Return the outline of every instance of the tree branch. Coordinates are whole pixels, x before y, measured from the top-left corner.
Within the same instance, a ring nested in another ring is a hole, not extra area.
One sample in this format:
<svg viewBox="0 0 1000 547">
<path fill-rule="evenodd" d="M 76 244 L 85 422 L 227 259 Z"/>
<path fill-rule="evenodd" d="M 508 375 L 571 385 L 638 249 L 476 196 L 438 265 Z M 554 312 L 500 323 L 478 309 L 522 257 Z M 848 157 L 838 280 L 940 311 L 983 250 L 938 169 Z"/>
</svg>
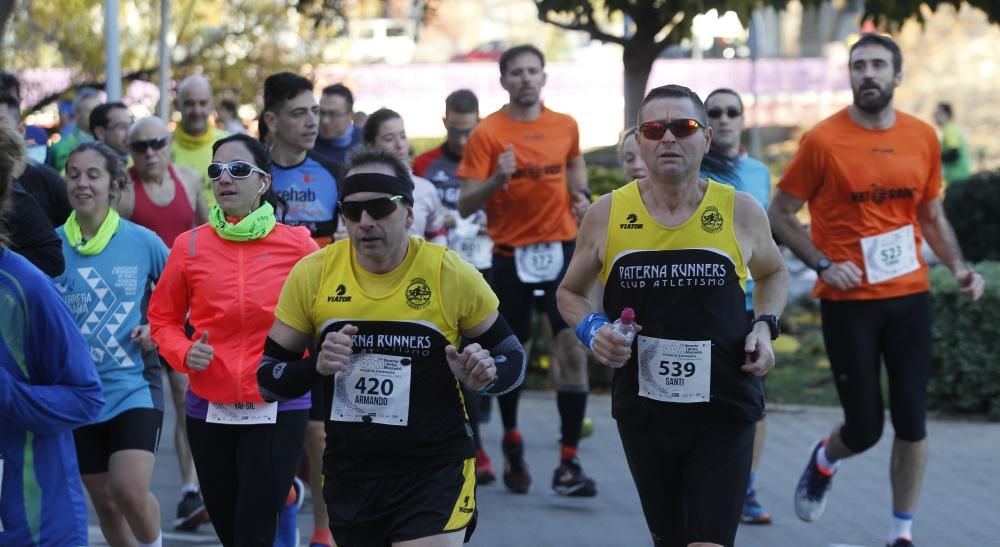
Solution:
<svg viewBox="0 0 1000 547">
<path fill-rule="evenodd" d="M 564 23 L 551 19 L 546 12 L 539 9 L 539 20 L 563 29 L 587 32 L 592 38 L 605 42 L 618 44 L 624 46 L 628 42 L 625 38 L 605 33 L 598 28 L 592 18 L 586 23 L 581 23 L 577 17 L 577 22 L 571 23 Z"/>
</svg>

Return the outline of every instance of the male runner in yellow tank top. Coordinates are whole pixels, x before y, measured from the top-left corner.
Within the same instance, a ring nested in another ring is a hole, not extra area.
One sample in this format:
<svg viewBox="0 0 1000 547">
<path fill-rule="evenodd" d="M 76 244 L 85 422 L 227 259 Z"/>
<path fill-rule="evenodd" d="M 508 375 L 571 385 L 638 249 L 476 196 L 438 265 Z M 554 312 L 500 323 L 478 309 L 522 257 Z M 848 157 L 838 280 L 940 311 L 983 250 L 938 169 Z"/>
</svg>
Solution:
<svg viewBox="0 0 1000 547">
<path fill-rule="evenodd" d="M 770 341 L 778 335 L 778 318 L 787 298 L 788 276 L 761 206 L 749 195 L 698 176 L 701 162 L 712 138 L 704 106 L 696 94 L 683 86 L 669 85 L 651 90 L 640 107 L 636 140 L 649 175 L 604 196 L 590 208 L 581 225 L 575 254 L 557 294 L 560 311 L 568 323 L 577 326 L 577 335 L 602 363 L 617 367 L 613 384 L 613 413 L 655 546 L 733 546 L 751 464 L 755 422 L 763 416 L 764 397 L 760 378 L 775 365 Z M 634 345 L 611 329 L 609 317 L 618 317 L 625 307 L 633 308 L 640 330 Z M 748 323 L 745 307 L 745 287 L 749 270 L 756 283 L 752 304 L 759 317 Z M 588 300 L 595 281 L 599 281 L 599 301 Z"/>
<path fill-rule="evenodd" d="M 276 309 L 276 320 L 267 340 L 258 376 L 262 396 L 269 401 L 298 397 L 322 382 L 327 445 L 324 460 L 324 495 L 334 540 L 340 545 L 462 546 L 476 526 L 475 452 L 460 385 L 480 393 L 498 395 L 514 389 L 524 380 L 525 352 L 498 310 L 498 300 L 480 273 L 448 248 L 406 234 L 413 221 L 413 186 L 407 165 L 387 152 L 364 148 L 351 156 L 351 167 L 341 184 L 341 209 L 349 236 L 301 260 L 288 276 Z M 313 346 L 315 359 L 302 359 L 305 348 Z"/>
</svg>

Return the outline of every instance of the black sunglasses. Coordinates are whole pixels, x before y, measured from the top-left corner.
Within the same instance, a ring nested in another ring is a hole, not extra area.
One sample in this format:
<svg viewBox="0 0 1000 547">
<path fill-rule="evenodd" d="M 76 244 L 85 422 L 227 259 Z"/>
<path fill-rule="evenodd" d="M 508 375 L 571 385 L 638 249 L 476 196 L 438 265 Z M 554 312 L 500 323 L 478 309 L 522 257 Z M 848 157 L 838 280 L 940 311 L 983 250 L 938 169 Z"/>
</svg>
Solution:
<svg viewBox="0 0 1000 547">
<path fill-rule="evenodd" d="M 341 211 L 345 218 L 353 222 L 360 222 L 363 212 L 367 212 L 370 217 L 375 220 L 380 220 L 390 215 L 396 210 L 398 202 L 402 200 L 403 196 L 396 195 L 396 196 L 380 198 L 362 201 L 341 201 L 340 204 Z"/>
<path fill-rule="evenodd" d="M 733 119 L 742 116 L 742 110 L 736 107 L 728 107 L 725 109 L 718 107 L 714 107 L 707 110 L 707 114 L 709 118 L 716 119 L 720 118 L 724 112 L 730 119 Z"/>
<path fill-rule="evenodd" d="M 700 129 L 705 126 L 695 119 L 679 118 L 669 121 L 651 121 L 643 123 L 638 128 L 639 133 L 645 138 L 651 140 L 658 140 L 662 139 L 668 129 L 677 138 L 681 138 L 688 137 L 696 133 Z"/>
<path fill-rule="evenodd" d="M 228 163 L 214 162 L 209 164 L 207 168 L 207 174 L 210 180 L 217 180 L 222 177 L 223 172 L 228 171 L 231 177 L 235 179 L 241 179 L 249 177 L 252 173 L 256 172 L 262 175 L 267 175 L 267 173 L 259 168 L 247 162 L 237 160 Z"/>
<path fill-rule="evenodd" d="M 129 147 L 132 152 L 136 154 L 144 154 L 147 150 L 152 149 L 156 151 L 163 149 L 169 143 L 169 137 L 164 136 L 156 139 L 129 142 Z"/>
</svg>

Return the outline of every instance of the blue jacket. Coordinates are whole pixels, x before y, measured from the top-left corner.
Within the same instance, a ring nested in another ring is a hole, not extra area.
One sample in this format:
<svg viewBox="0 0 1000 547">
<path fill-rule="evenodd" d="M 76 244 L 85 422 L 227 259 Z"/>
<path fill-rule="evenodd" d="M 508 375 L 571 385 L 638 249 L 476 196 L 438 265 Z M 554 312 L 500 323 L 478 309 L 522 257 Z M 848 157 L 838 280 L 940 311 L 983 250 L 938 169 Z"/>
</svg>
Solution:
<svg viewBox="0 0 1000 547">
<path fill-rule="evenodd" d="M 0 458 L 3 462 L 0 489 L 0 546 L 75 546 L 87 544 L 87 512 L 80 479 L 72 430 L 94 420 L 104 404 L 100 382 L 87 346 L 66 305 L 51 281 L 25 259 L 12 251 L 0 249 Z"/>
</svg>

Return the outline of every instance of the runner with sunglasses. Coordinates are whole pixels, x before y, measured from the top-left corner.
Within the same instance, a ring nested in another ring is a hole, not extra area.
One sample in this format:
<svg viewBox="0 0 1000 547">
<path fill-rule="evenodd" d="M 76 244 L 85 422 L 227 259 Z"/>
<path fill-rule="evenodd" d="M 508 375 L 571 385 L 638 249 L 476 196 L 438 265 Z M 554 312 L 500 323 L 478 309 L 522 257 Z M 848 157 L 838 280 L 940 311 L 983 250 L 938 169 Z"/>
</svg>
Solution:
<svg viewBox="0 0 1000 547">
<path fill-rule="evenodd" d="M 327 442 L 324 465 L 324 492 L 332 533 L 338 545 L 459 546 L 471 536 L 476 522 L 475 453 L 460 386 L 495 396 L 517 387 L 523 379 L 526 357 L 513 332 L 497 311 L 498 301 L 479 272 L 452 251 L 407 233 L 413 221 L 413 187 L 406 164 L 383 150 L 367 148 L 354 153 L 343 185 L 341 209 L 350 236 L 297 263 L 282 291 L 257 377 L 265 400 L 286 400 L 307 393 L 315 383 L 324 383 Z M 314 359 L 303 359 L 304 349 L 318 348 Z M 469 343 L 459 351 L 463 336 Z"/>
<path fill-rule="evenodd" d="M 521 45 L 506 51 L 499 61 L 500 83 L 509 95 L 509 103 L 483 120 L 470 135 L 457 175 L 462 180 L 458 208 L 463 216 L 485 208 L 489 220 L 488 232 L 494 243 L 490 283 L 500 300 L 500 313 L 508 318 L 523 346 L 530 347 L 533 305 L 536 290 L 544 291 L 545 306 L 555 339 L 551 349 L 558 366 L 556 405 L 561 419 L 560 458 L 551 483 L 557 494 L 571 496 L 596 496 L 595 482 L 583 472 L 578 453 L 589 390 L 586 353 L 558 312 L 554 292 L 573 253 L 578 221 L 590 203 L 585 162 L 579 148 L 579 131 L 574 119 L 546 108 L 539 97 L 546 81 L 543 53 L 531 45 Z M 504 483 L 512 493 L 523 494 L 530 491 L 532 480 L 524 455 L 524 445 L 517 423 L 519 391 L 498 399 L 504 430 L 502 446 L 505 458 Z"/>
<path fill-rule="evenodd" d="M 297 544 L 297 537 L 276 537 L 279 513 L 293 524 L 287 530 L 294 536 L 297 505 L 286 504 L 304 442 L 310 398 L 305 396 L 277 404 L 265 404 L 259 395 L 255 372 L 282 284 L 295 262 L 318 248 L 305 229 L 279 223 L 284 204 L 271 187 L 271 162 L 261 142 L 241 133 L 215 142 L 213 160 L 206 172 L 212 179 L 217 204 L 212 207 L 209 223 L 180 235 L 167 260 L 166 267 L 148 308 L 152 335 L 170 366 L 190 376 L 190 387 L 185 400 L 187 431 L 205 502 L 220 541 L 226 546 L 264 546 Z M 190 340 L 185 332 L 186 320 L 194 329 Z"/>
<path fill-rule="evenodd" d="M 68 194 L 73 211 L 63 226 L 57 229 L 66 263 L 66 271 L 54 280 L 89 345 L 98 371 L 106 404 L 95 421 L 74 431 L 80 474 L 96 512 L 105 540 L 112 545 L 137 544 L 141 547 L 161 545 L 160 505 L 149 489 L 163 420 L 163 379 L 146 319 L 146 307 L 154 284 L 161 275 L 167 256 L 167 246 L 151 231 L 121 218 L 111 206 L 129 182 L 118 153 L 103 143 L 93 141 L 79 145 L 69 156 L 66 166 Z"/>
<path fill-rule="evenodd" d="M 158 117 L 147 117 L 136 121 L 129 130 L 128 145 L 134 163 L 128 170 L 130 179 L 115 207 L 122 217 L 151 230 L 170 248 L 178 235 L 207 221 L 208 214 L 203 191 L 202 175 L 194 172 L 191 168 L 170 163 L 170 139 L 165 123 Z M 188 378 L 165 364 L 161 356 L 160 361 L 166 374 L 175 411 L 174 441 L 181 478 L 181 499 L 178 505 L 174 522 L 175 530 L 194 531 L 209 519 L 200 492 L 199 483 L 187 438 L 186 423 L 183 416 L 184 395 L 188 388 Z"/>
<path fill-rule="evenodd" d="M 577 324 L 577 335 L 602 363 L 614 367 L 612 411 L 655 546 L 733 546 L 751 465 L 755 421 L 763 416 L 764 398 L 761 379 L 775 364 L 770 342 L 778 335 L 777 318 L 787 298 L 788 274 L 770 233 L 765 212 L 753 198 L 728 186 L 699 178 L 699 167 L 712 139 L 703 104 L 695 93 L 683 86 L 669 85 L 652 89 L 640 105 L 636 141 L 649 177 L 630 183 L 595 202 L 581 225 L 577 250 L 559 290 L 559 307 L 568 322 Z M 631 344 L 612 330 L 609 317 L 618 317 L 625 307 L 633 308 L 640 333 Z M 753 308 L 762 315 L 750 322 L 745 314 L 745 284 L 750 272 L 757 281 Z"/>
<path fill-rule="evenodd" d="M 700 177 L 733 186 L 736 190 L 748 193 L 756 199 L 766 212 L 768 208 L 771 188 L 771 176 L 767 165 L 749 156 L 741 144 L 741 137 L 744 126 L 744 110 L 742 101 L 738 93 L 731 89 L 721 88 L 713 91 L 706 97 L 705 104 L 709 126 L 712 130 L 712 145 L 702 161 Z M 750 524 L 770 524 L 771 516 L 757 501 L 754 485 L 766 432 L 766 418 L 757 421 L 751 472 L 741 517 L 742 522 Z M 752 295 L 754 280 L 748 279 L 746 285 L 746 306 L 748 317 L 753 320 Z"/>
</svg>

